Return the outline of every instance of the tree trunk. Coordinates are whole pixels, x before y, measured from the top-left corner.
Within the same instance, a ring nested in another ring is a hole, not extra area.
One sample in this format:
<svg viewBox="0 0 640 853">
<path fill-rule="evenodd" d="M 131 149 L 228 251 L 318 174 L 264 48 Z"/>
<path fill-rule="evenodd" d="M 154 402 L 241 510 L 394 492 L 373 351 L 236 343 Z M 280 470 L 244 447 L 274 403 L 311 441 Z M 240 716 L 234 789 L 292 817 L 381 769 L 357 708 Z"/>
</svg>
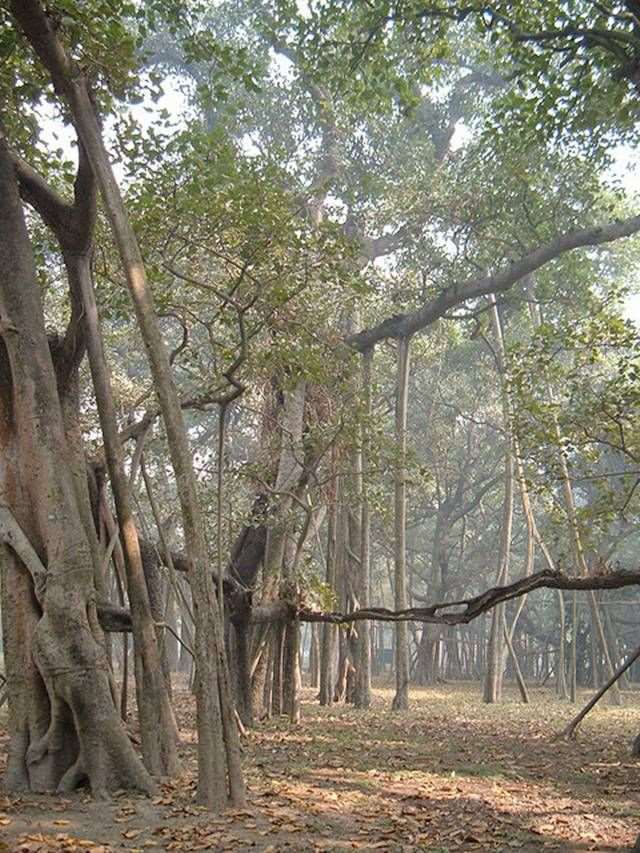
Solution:
<svg viewBox="0 0 640 853">
<path fill-rule="evenodd" d="M 3 541 L 13 544 L 1 546 L 5 653 L 9 686 L 9 756 L 6 779 L 9 790 L 71 790 L 85 778 L 98 797 L 114 786 L 152 790 L 152 782 L 130 743 L 112 697 L 103 634 L 98 624 L 95 605 L 94 563 L 72 476 L 54 365 L 49 347 L 32 251 L 19 198 L 14 169 L 4 138 L 0 135 L 0 312 L 2 319 L 2 391 L 0 395 L 0 435 L 3 462 L 0 485 L 3 507 Z"/>
<path fill-rule="evenodd" d="M 498 365 L 502 383 L 504 422 L 507 435 L 505 453 L 505 486 L 500 543 L 499 562 L 496 585 L 508 582 L 513 516 L 514 493 L 513 424 L 510 396 L 506 384 L 503 335 L 501 323 L 494 295 L 490 299 L 492 306 L 491 316 L 495 339 L 497 343 Z M 505 624 L 504 605 L 501 604 L 493 610 L 487 650 L 487 662 L 483 698 L 486 703 L 500 702 L 505 661 L 503 641 L 503 625 Z"/>
<path fill-rule="evenodd" d="M 362 389 L 364 422 L 361 426 L 362 449 L 360 455 L 360 462 L 358 490 L 360 498 L 360 534 L 359 561 L 357 583 L 357 595 L 360 608 L 369 606 L 370 596 L 371 571 L 370 562 L 370 513 L 368 495 L 369 481 L 369 440 L 370 420 L 372 412 L 371 377 L 373 349 L 362 354 Z M 371 703 L 371 637 L 370 622 L 364 621 L 359 624 L 356 652 L 356 668 L 354 698 L 354 705 L 359 708 L 369 708 Z"/>
<path fill-rule="evenodd" d="M 165 632 L 164 639 L 164 656 L 169 676 L 178 670 L 179 655 L 181 647 L 179 642 L 174 635 L 169 632 Z M 169 584 L 167 591 L 165 620 L 172 628 L 175 634 L 179 636 L 178 630 L 176 593 L 171 584 Z"/>
<path fill-rule="evenodd" d="M 259 707 L 255 700 L 259 699 L 261 704 L 261 717 L 266 718 L 270 717 L 272 712 L 272 698 L 274 655 L 275 643 L 271 636 L 275 631 L 277 626 L 273 625 L 267 633 L 264 645 L 256 667 L 252 684 L 253 691 L 254 707 Z"/>
<path fill-rule="evenodd" d="M 570 722 L 565 728 L 562 733 L 564 737 L 569 739 L 574 737 L 577 729 L 581 722 L 602 697 L 622 676 L 640 657 L 640 647 L 637 647 L 627 659 L 601 688 L 596 693 L 587 703 L 584 707 Z M 640 734 L 634 743 L 632 754 L 636 755 L 640 754 L 639 748 Z"/>
<path fill-rule="evenodd" d="M 575 564 L 579 572 L 586 577 L 589 573 L 584 554 L 567 461 L 561 449 L 559 454 L 563 489 L 564 500 L 571 533 Z M 610 679 L 613 678 L 614 670 L 597 600 L 594 592 L 590 590 L 587 594 L 589 603 L 592 627 L 593 632 L 598 641 L 605 658 L 606 666 Z M 615 678 L 611 685 L 611 696 L 614 704 L 621 705 L 622 699 L 617 681 Z M 574 645 L 572 649 L 572 662 L 576 651 L 577 627 L 574 623 Z M 576 618 L 577 606 L 576 594 L 574 591 L 574 618 Z M 559 442 L 560 438 L 559 425 L 556 418 L 556 432 Z M 575 685 L 572 685 L 572 701 L 575 701 Z M 598 678 L 595 672 L 594 677 Z"/>
<path fill-rule="evenodd" d="M 283 647 L 283 710 L 288 716 L 291 722 L 295 724 L 300 722 L 300 698 L 301 680 L 299 656 L 300 640 L 300 622 L 295 619 L 288 622 L 285 628 L 285 633 Z"/>
<path fill-rule="evenodd" d="M 283 402 L 280 427 L 278 464 L 274 492 L 280 498 L 275 520 L 267 534 L 265 553 L 265 593 L 268 598 L 279 589 L 282 597 L 295 600 L 297 593 L 297 564 L 310 520 L 307 515 L 307 523 L 297 545 L 290 517 L 292 507 L 298 503 L 293 496 L 299 499 L 300 484 L 302 473 L 304 415 L 307 388 L 305 381 L 300 379 L 293 389 L 282 392 Z M 274 714 L 289 712 L 292 722 L 299 718 L 300 704 L 299 695 L 301 680 L 299 666 L 299 627 L 279 625 L 275 633 L 274 662 L 274 676 L 272 700 Z"/>
<path fill-rule="evenodd" d="M 562 439 L 558 418 L 554 415 L 554 425 L 559 454 L 559 459 L 564 501 L 571 538 L 574 561 L 577 570 L 586 577 L 590 573 L 586 562 L 572 488 L 567 458 L 562 448 Z M 610 679 L 614 677 L 614 669 L 598 606 L 597 600 L 593 591 L 588 591 L 588 597 L 593 631 L 597 637 L 603 654 Z M 572 611 L 573 617 L 573 640 L 571 662 L 572 669 L 571 680 L 571 701 L 576 702 L 577 678 L 577 661 L 576 657 L 577 633 L 577 594 L 574 590 Z M 613 703 L 620 705 L 622 700 L 617 680 L 613 679 L 611 694 Z M 541 323 L 540 312 L 530 303 L 530 314 L 535 327 Z M 548 397 L 552 397 L 551 388 Z"/>
<path fill-rule="evenodd" d="M 52 21 L 39 0 L 12 0 L 10 8 L 31 45 L 50 74 L 56 91 L 66 99 L 77 132 L 97 180 L 119 252 L 138 323 L 151 368 L 155 389 L 163 416 L 180 501 L 185 541 L 190 564 L 196 619 L 195 647 L 197 680 L 196 689 L 198 736 L 198 799 L 211 809 L 226 807 L 228 794 L 235 805 L 244 805 L 245 796 L 237 728 L 234 717 L 220 613 L 213 587 L 193 466 L 183 414 L 173 378 L 167 350 L 158 324 L 151 293 L 147 283 L 142 256 L 116 181 L 85 76 L 68 55 L 58 37 Z"/>
<path fill-rule="evenodd" d="M 136 690 L 143 756 L 147 768 L 153 775 L 176 775 L 179 766 L 176 747 L 177 729 L 169 698 L 167 683 L 168 674 L 163 666 L 151 608 L 137 529 L 133 515 L 129 485 L 124 469 L 122 447 L 119 435 L 109 373 L 101 333 L 90 268 L 90 258 L 86 255 L 77 259 L 76 268 L 85 316 L 89 361 L 104 442 L 106 460 L 114 496 L 125 565 L 133 629 Z M 162 592 L 158 591 L 157 613 L 158 621 L 163 621 Z"/>
<path fill-rule="evenodd" d="M 336 626 L 326 622 L 322 627 L 322 638 L 320 664 L 320 680 L 319 701 L 322 706 L 332 705 L 333 700 L 333 683 L 336 634 L 337 630 Z M 335 485 L 332 503 L 330 507 L 328 526 L 328 538 L 326 558 L 326 583 L 329 590 L 335 591 L 336 583 L 337 533 L 339 495 L 339 480 L 335 476 L 334 481 Z"/>
<path fill-rule="evenodd" d="M 226 617 L 229 621 L 229 658 L 236 708 L 242 723 L 245 727 L 250 728 L 254 726 L 254 718 L 251 671 L 250 672 L 249 625 L 250 610 L 247 608 L 239 613 L 235 612 L 232 620 Z"/>
<path fill-rule="evenodd" d="M 395 571 L 394 576 L 394 589 L 395 609 L 399 610 L 407 608 L 406 547 L 406 489 L 407 415 L 410 354 L 410 339 L 400 339 L 398 343 L 397 385 L 396 394 L 395 438 L 398 457 L 395 469 L 395 478 L 394 527 L 395 531 L 394 548 Z M 408 710 L 409 658 L 408 627 L 406 622 L 396 622 L 395 670 L 396 690 L 392 704 L 394 710 Z"/>
<path fill-rule="evenodd" d="M 431 588 L 435 597 L 439 600 L 445 600 L 447 594 L 446 583 L 449 557 L 447 536 L 451 526 L 450 520 L 451 506 L 449 502 L 443 501 L 439 507 L 436 518 L 431 551 Z M 436 684 L 439 676 L 439 656 L 442 633 L 442 626 L 437 625 L 423 624 L 420 643 L 417 649 L 416 672 L 416 679 L 418 684 L 432 685 Z"/>
<path fill-rule="evenodd" d="M 192 646 L 193 639 L 189 627 L 189 615 L 185 606 L 191 602 L 191 593 L 189 585 L 178 579 L 176 583 L 184 586 L 184 600 L 180 609 L 180 636 L 183 642 L 180 647 L 180 653 L 178 665 L 179 671 L 186 674 L 187 678 L 190 679 L 193 665 L 193 659 L 184 646 Z"/>
<path fill-rule="evenodd" d="M 559 618 L 559 639 L 558 654 L 556 668 L 556 695 L 561 699 L 568 699 L 568 691 L 566 681 L 566 647 L 565 643 L 566 631 L 566 625 L 564 601 L 564 596 L 562 590 L 557 590 L 557 595 Z"/>
<path fill-rule="evenodd" d="M 506 613 L 503 624 L 503 635 L 513 667 L 515 678 L 523 703 L 529 704 L 529 696 L 525 681 L 521 671 L 512 639 L 513 635 L 507 624 L 506 617 Z"/>
<path fill-rule="evenodd" d="M 348 642 L 345 631 L 341 631 L 339 635 L 338 648 L 338 660 L 336 677 L 333 695 L 333 701 L 337 703 L 345 701 L 347 697 L 348 680 L 350 667 L 349 655 L 347 646 Z"/>
<path fill-rule="evenodd" d="M 319 627 L 317 623 L 312 623 L 311 628 L 309 658 L 309 683 L 311 688 L 318 689 L 320 681 L 320 644 Z"/>
<path fill-rule="evenodd" d="M 157 640 L 157 649 L 160 667 L 169 697 L 171 696 L 171 679 L 165 639 L 165 635 L 169 633 L 163 626 L 166 620 L 165 606 L 168 586 L 162 572 L 159 556 L 156 549 L 148 542 L 141 542 L 140 546 L 145 582 L 147 590 L 151 614 Z"/>
<path fill-rule="evenodd" d="M 280 622 L 276 624 L 273 634 L 272 655 L 272 674 L 271 705 L 271 712 L 274 716 L 278 716 L 283 713 L 283 692 L 282 688 L 283 672 L 283 647 L 285 631 L 285 626 Z"/>
</svg>

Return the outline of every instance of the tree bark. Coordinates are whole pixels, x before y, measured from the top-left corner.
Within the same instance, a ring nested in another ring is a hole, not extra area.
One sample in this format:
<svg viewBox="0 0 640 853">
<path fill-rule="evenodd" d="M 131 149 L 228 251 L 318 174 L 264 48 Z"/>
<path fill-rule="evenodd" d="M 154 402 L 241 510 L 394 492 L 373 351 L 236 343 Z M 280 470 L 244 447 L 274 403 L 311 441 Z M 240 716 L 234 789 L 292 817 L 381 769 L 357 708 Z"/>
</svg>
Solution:
<svg viewBox="0 0 640 853">
<path fill-rule="evenodd" d="M 90 270 L 90 258 L 86 255 L 77 259 L 77 274 L 85 315 L 89 361 L 104 442 L 105 455 L 114 497 L 124 558 L 133 629 L 136 690 L 143 756 L 147 768 L 154 775 L 175 775 L 179 768 L 176 745 L 177 729 L 170 701 L 150 603 L 138 533 L 133 513 L 128 480 L 123 467 L 123 449 L 120 441 L 108 367 L 100 327 L 97 307 Z"/>
<path fill-rule="evenodd" d="M 564 502 L 569 526 L 575 567 L 586 577 L 590 574 L 586 561 L 574 498 L 567 458 L 562 448 L 562 438 L 558 418 L 554 414 L 554 427 L 557 443 Z M 614 669 L 595 593 L 590 589 L 588 596 L 593 631 L 597 637 L 603 654 L 609 676 L 613 678 Z M 576 702 L 577 680 L 577 601 L 574 594 L 572 609 L 572 635 L 571 676 L 571 701 Z M 617 681 L 613 679 L 611 696 L 614 704 L 621 705 L 622 699 Z M 541 323 L 540 311 L 531 303 L 530 314 L 535 327 Z M 548 397 L 552 397 L 551 388 Z"/>
<path fill-rule="evenodd" d="M 224 808 L 228 794 L 235 805 L 243 805 L 245 801 L 244 783 L 241 769 L 239 741 L 233 710 L 221 622 L 210 570 L 194 471 L 182 410 L 173 378 L 167 350 L 160 330 L 139 247 L 114 175 L 86 78 L 66 52 L 40 0 L 12 0 L 10 7 L 21 28 L 50 75 L 56 91 L 66 99 L 77 132 L 97 180 L 119 252 L 154 381 L 154 386 L 163 416 L 182 514 L 185 541 L 189 558 L 196 617 L 195 645 L 197 676 L 196 692 L 198 735 L 198 799 L 212 809 Z"/>
<path fill-rule="evenodd" d="M 311 625 L 309 660 L 309 682 L 311 688 L 318 689 L 319 687 L 320 659 L 320 644 L 319 629 L 317 625 Z"/>
<path fill-rule="evenodd" d="M 566 700 L 568 697 L 568 691 L 566 681 L 566 624 L 564 600 L 564 596 L 561 590 L 557 590 L 557 595 L 559 622 L 559 635 L 558 654 L 556 668 L 556 695 L 561 699 Z"/>
<path fill-rule="evenodd" d="M 483 698 L 486 703 L 495 703 L 500 701 L 505 660 L 503 642 L 504 604 L 497 606 L 493 612 L 487 649 L 487 656 Z M 505 492 L 504 497 L 497 584 L 504 584 L 508 578 L 511 535 L 513 512 L 513 459 L 509 441 L 505 454 Z"/>
<path fill-rule="evenodd" d="M 395 472 L 394 528 L 395 532 L 394 547 L 394 596 L 396 610 L 407 608 L 406 548 L 406 489 L 407 471 L 406 467 L 408 390 L 410 363 L 410 342 L 408 338 L 403 338 L 398 343 L 397 383 L 396 396 L 395 433 L 396 451 L 398 455 Z M 395 666 L 396 690 L 392 704 L 394 710 L 408 710 L 409 658 L 408 631 L 406 623 L 397 623 L 396 628 Z"/>
<path fill-rule="evenodd" d="M 300 723 L 301 708 L 300 699 L 301 679 L 299 653 L 300 647 L 300 625 L 299 620 L 293 619 L 288 621 L 285 627 L 285 633 L 283 647 L 283 710 L 293 724 Z"/>
<path fill-rule="evenodd" d="M 586 704 L 582 710 L 572 719 L 562 732 L 562 736 L 569 739 L 574 737 L 577 729 L 581 722 L 602 697 L 623 675 L 640 657 L 640 647 L 637 647 L 627 659 L 613 674 L 609 679 Z M 638 755 L 640 751 L 635 748 L 639 738 L 637 738 L 632 751 L 634 755 Z"/>
<path fill-rule="evenodd" d="M 333 703 L 334 661 L 335 655 L 336 627 L 331 624 L 324 624 L 322 630 L 320 661 L 320 680 L 319 699 L 320 705 L 327 706 Z M 329 590 L 334 591 L 336 584 L 337 538 L 338 503 L 340 499 L 338 478 L 334 477 L 333 497 L 329 512 L 326 559 L 326 584 Z"/>
<path fill-rule="evenodd" d="M 385 339 L 402 339 L 421 332 L 444 316 L 452 309 L 470 300 L 476 300 L 486 295 L 506 292 L 519 282 L 557 257 L 581 247 L 602 245 L 634 234 L 640 230 L 640 214 L 625 219 L 605 223 L 584 229 L 573 230 L 556 236 L 547 243 L 536 248 L 519 258 L 510 260 L 499 270 L 494 273 L 452 283 L 418 309 L 408 314 L 395 314 L 373 327 L 349 336 L 346 342 L 352 349 L 363 352 Z"/>
<path fill-rule="evenodd" d="M 306 393 L 306 383 L 300 379 L 293 389 L 282 392 L 283 402 L 280 427 L 278 463 L 274 492 L 278 499 L 278 509 L 272 525 L 268 531 L 265 553 L 265 595 L 268 600 L 278 588 L 279 583 L 285 598 L 295 599 L 297 592 L 297 575 L 295 538 L 290 516 L 292 507 L 296 504 L 303 470 L 302 461 L 304 457 L 303 436 Z M 274 714 L 285 712 L 289 713 L 293 723 L 299 716 L 299 693 L 301 680 L 299 668 L 299 631 L 297 626 L 287 625 L 274 632 L 274 678 L 272 698 Z"/>
<path fill-rule="evenodd" d="M 507 384 L 504 340 L 502 326 L 494 294 L 489 298 L 492 306 L 491 315 L 494 336 L 497 346 L 497 360 L 502 388 L 503 408 L 503 416 L 506 434 L 505 461 L 505 489 L 503 505 L 497 584 L 504 584 L 508 580 L 510 559 L 514 496 L 513 419 L 509 390 Z M 505 659 L 503 641 L 503 628 L 505 624 L 504 605 L 500 605 L 493 611 L 487 650 L 487 666 L 485 678 L 483 698 L 486 703 L 499 702 L 501 698 Z"/>
<path fill-rule="evenodd" d="M 361 451 L 358 490 L 360 498 L 360 539 L 357 593 L 360 607 L 368 606 L 370 598 L 371 569 L 370 562 L 370 512 L 368 496 L 369 459 L 370 445 L 369 439 L 370 421 L 372 410 L 371 375 L 373 356 L 373 349 L 362 354 L 362 390 L 364 422 L 361 426 Z M 369 622 L 364 621 L 359 627 L 358 634 L 354 700 L 355 708 L 369 708 L 371 703 L 371 634 Z"/>
<path fill-rule="evenodd" d="M 72 478 L 55 371 L 45 329 L 44 316 L 30 242 L 26 229 L 12 161 L 4 138 L 0 133 L 0 311 L 3 341 L 0 434 L 2 445 L 1 499 L 46 569 L 46 578 L 36 583 L 20 553 L 7 545 L 1 546 L 5 646 L 9 687 L 9 757 L 6 782 L 10 789 L 69 791 L 86 778 L 96 796 L 103 796 L 111 787 L 131 787 L 151 791 L 154 785 L 130 743 L 112 698 L 104 640 L 96 614 L 93 558 Z"/>
</svg>

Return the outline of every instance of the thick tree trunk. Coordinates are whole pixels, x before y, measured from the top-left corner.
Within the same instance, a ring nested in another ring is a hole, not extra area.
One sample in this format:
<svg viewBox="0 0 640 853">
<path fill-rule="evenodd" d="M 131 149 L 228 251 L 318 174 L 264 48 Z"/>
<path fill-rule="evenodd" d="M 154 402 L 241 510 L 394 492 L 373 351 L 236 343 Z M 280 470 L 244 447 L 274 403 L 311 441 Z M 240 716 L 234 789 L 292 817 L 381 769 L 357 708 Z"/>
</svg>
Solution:
<svg viewBox="0 0 640 853">
<path fill-rule="evenodd" d="M 171 682 L 171 676 L 167 652 L 166 635 L 172 636 L 163 626 L 167 621 L 166 605 L 167 601 L 169 586 L 162 571 L 160 558 L 155 547 L 149 542 L 140 541 L 140 551 L 142 560 L 145 584 L 148 591 L 149 605 L 157 642 L 157 651 L 160 669 L 165 683 L 167 693 L 170 698 L 172 691 Z M 174 737 L 178 735 L 172 711 L 169 727 L 174 729 Z"/>
<path fill-rule="evenodd" d="M 280 499 L 277 517 L 267 536 L 265 564 L 270 590 L 276 590 L 280 578 L 280 588 L 284 598 L 297 596 L 297 562 L 300 552 L 296 544 L 295 532 L 292 528 L 290 516 L 292 507 L 297 503 L 291 495 L 298 497 L 302 472 L 304 415 L 306 395 L 306 383 L 301 379 L 292 390 L 283 391 L 282 420 L 280 426 L 280 450 L 274 491 Z M 300 711 L 299 626 L 289 623 L 278 627 L 276 634 L 274 652 L 273 713 L 288 713 L 292 722 L 298 721 Z"/>
<path fill-rule="evenodd" d="M 301 679 L 299 653 L 300 647 L 300 622 L 295 618 L 286 624 L 283 648 L 283 710 L 288 716 L 292 723 L 299 723 L 301 709 L 300 702 Z"/>
<path fill-rule="evenodd" d="M 214 810 L 226 806 L 228 794 L 237 806 L 245 803 L 244 783 L 241 770 L 238 734 L 234 716 L 219 608 L 213 587 L 193 466 L 182 410 L 172 375 L 167 350 L 161 334 L 145 272 L 142 256 L 116 181 L 85 76 L 69 57 L 58 37 L 52 21 L 39 0 L 12 0 L 10 8 L 29 41 L 50 74 L 56 91 L 67 101 L 77 132 L 97 180 L 121 258 L 126 279 L 151 368 L 156 392 L 163 416 L 181 506 L 185 541 L 190 562 L 196 618 L 195 648 L 197 667 L 196 693 L 198 734 L 199 800 Z"/>
<path fill-rule="evenodd" d="M 407 608 L 406 547 L 406 488 L 407 416 L 410 351 L 410 343 L 408 337 L 398 341 L 398 354 L 395 429 L 396 450 L 398 457 L 395 469 L 394 537 L 394 590 L 395 608 L 398 610 Z M 408 627 L 406 622 L 397 622 L 396 627 L 395 668 L 396 690 L 392 704 L 394 710 L 408 710 L 409 660 Z"/>
<path fill-rule="evenodd" d="M 338 659 L 335 683 L 333 693 L 333 702 L 340 703 L 347 700 L 349 675 L 352 665 L 349 658 L 348 645 L 348 639 L 344 631 L 339 634 L 338 651 Z"/>
<path fill-rule="evenodd" d="M 250 728 L 254 725 L 254 719 L 249 642 L 249 619 L 250 613 L 248 609 L 234 614 L 233 620 L 229 620 L 229 657 L 236 708 L 243 726 Z"/>
<path fill-rule="evenodd" d="M 272 677 L 271 700 L 271 712 L 274 716 L 278 716 L 283 713 L 283 691 L 282 687 L 283 673 L 283 647 L 285 631 L 285 626 L 281 623 L 277 623 L 273 632 L 272 657 Z"/>
<path fill-rule="evenodd" d="M 2 545 L 4 634 L 9 690 L 9 758 L 6 781 L 9 789 L 46 790 L 70 790 L 85 778 L 99 797 L 112 787 L 132 787 L 150 791 L 153 785 L 129 740 L 112 698 L 103 636 L 96 617 L 93 558 L 71 474 L 55 371 L 46 335 L 43 312 L 32 253 L 16 184 L 14 168 L 4 138 L 0 136 L 0 314 L 2 318 L 3 360 L 0 427 L 2 446 L 1 492 L 6 521 L 13 519 L 42 567 L 42 577 L 27 574 L 28 551 Z"/>
</svg>

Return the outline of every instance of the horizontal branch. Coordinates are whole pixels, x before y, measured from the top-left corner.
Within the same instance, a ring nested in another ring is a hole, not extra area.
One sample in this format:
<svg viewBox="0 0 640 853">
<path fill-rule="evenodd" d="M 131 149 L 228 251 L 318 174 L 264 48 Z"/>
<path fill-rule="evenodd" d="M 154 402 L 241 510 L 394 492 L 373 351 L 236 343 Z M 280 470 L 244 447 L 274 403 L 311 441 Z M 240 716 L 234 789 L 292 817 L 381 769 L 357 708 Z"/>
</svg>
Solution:
<svg viewBox="0 0 640 853">
<path fill-rule="evenodd" d="M 359 609 L 349 613 L 319 611 L 303 608 L 296 609 L 291 603 L 282 600 L 251 607 L 250 599 L 245 596 L 242 602 L 229 600 L 231 616 L 233 620 L 235 607 L 242 609 L 246 606 L 245 614 L 251 624 L 282 622 L 297 618 L 302 622 L 326 622 L 334 624 L 347 624 L 359 621 L 376 621 L 391 622 L 412 621 L 448 625 L 466 624 L 501 603 L 520 597 L 540 588 L 589 591 L 594 590 L 617 589 L 640 584 L 640 571 L 618 571 L 595 574 L 587 577 L 570 576 L 556 571 L 544 570 L 503 586 L 494 587 L 474 597 L 422 607 L 396 611 L 375 607 Z M 105 631 L 131 631 L 129 612 L 114 605 L 99 602 L 97 614 Z"/>
<path fill-rule="evenodd" d="M 104 631 L 108 633 L 132 633 L 132 626 L 131 615 L 128 609 L 103 600 L 96 601 L 96 606 L 99 623 Z M 247 621 L 251 624 L 269 624 L 289 621 L 295 617 L 295 607 L 283 601 L 274 601 L 265 604 L 257 605 L 246 611 L 248 616 Z M 233 622 L 240 615 L 241 605 L 230 608 L 230 616 Z"/>
<path fill-rule="evenodd" d="M 524 595 L 539 588 L 548 588 L 570 590 L 593 590 L 616 589 L 640 584 L 640 570 L 631 572 L 623 571 L 603 573 L 585 577 L 568 576 L 562 573 L 544 570 L 504 586 L 494 587 L 474 597 L 451 602 L 437 603 L 431 606 L 394 611 L 384 608 L 364 608 L 348 613 L 314 611 L 302 608 L 297 617 L 304 622 L 329 622 L 335 624 L 345 624 L 364 620 L 393 622 L 412 621 L 449 625 L 466 624 L 499 604 Z M 450 613 L 452 608 L 462 608 Z"/>
<path fill-rule="evenodd" d="M 132 632 L 132 625 L 130 611 L 126 608 L 111 603 L 107 601 L 99 600 L 96 603 L 96 609 L 99 623 L 104 631 L 109 633 L 116 632 Z"/>
<path fill-rule="evenodd" d="M 376 326 L 361 331 L 347 338 L 346 342 L 352 349 L 363 352 L 386 338 L 400 339 L 408 337 L 423 330 L 440 318 L 448 311 L 471 299 L 475 299 L 489 294 L 507 291 L 516 283 L 551 261 L 576 248 L 601 245 L 637 233 L 640 229 L 640 214 L 627 219 L 566 233 L 513 261 L 493 275 L 483 276 L 456 283 L 446 288 L 436 297 L 428 301 L 417 311 L 395 315 L 386 319 Z"/>
</svg>

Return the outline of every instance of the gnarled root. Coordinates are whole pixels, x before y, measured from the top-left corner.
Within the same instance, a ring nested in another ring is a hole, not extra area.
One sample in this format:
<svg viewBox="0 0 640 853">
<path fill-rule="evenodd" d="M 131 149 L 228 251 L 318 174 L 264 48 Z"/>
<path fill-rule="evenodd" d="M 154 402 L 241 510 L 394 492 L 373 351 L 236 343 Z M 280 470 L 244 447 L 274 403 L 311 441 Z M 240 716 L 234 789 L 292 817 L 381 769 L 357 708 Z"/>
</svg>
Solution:
<svg viewBox="0 0 640 853">
<path fill-rule="evenodd" d="M 94 796 L 104 798 L 110 789 L 127 788 L 152 793 L 155 785 L 133 747 L 113 702 L 106 663 L 101 647 L 95 640 L 86 622 L 76 622 L 74 636 L 62 643 L 56 626 L 46 614 L 38 624 L 33 646 L 33 653 L 49 697 L 49 724 L 45 734 L 31 738 L 25 753 L 25 761 L 31 790 L 55 790 L 67 792 L 87 781 Z M 67 621 L 65 637 L 69 637 Z"/>
</svg>

